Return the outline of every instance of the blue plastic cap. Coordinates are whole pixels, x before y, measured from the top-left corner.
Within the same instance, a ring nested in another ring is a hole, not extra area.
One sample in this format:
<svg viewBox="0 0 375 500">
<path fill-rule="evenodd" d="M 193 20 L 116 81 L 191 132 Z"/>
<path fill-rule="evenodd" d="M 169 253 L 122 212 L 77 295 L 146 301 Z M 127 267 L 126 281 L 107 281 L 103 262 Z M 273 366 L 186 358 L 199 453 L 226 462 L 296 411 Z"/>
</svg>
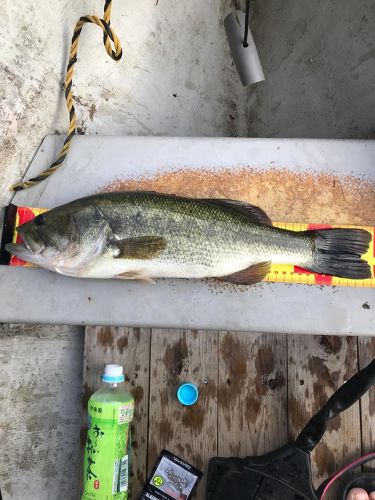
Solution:
<svg viewBox="0 0 375 500">
<path fill-rule="evenodd" d="M 180 403 L 186 406 L 189 406 L 195 404 L 198 399 L 199 392 L 197 387 L 195 384 L 191 383 L 184 383 L 178 388 L 177 393 L 177 397 Z"/>
<path fill-rule="evenodd" d="M 108 383 L 120 383 L 124 381 L 125 379 L 124 375 L 116 377 L 112 377 L 105 375 L 102 376 L 102 381 Z"/>
</svg>

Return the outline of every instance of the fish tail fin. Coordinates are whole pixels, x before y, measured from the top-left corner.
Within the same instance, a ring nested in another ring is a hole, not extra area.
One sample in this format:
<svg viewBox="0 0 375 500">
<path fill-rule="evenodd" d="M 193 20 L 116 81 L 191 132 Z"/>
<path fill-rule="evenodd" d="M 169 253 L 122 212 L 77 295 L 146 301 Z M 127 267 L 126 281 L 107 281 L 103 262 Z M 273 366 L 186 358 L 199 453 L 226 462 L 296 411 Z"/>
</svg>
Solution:
<svg viewBox="0 0 375 500">
<path fill-rule="evenodd" d="M 370 265 L 361 256 L 367 252 L 372 238 L 371 234 L 368 231 L 360 229 L 324 229 L 307 231 L 308 235 L 312 238 L 314 250 L 312 263 L 305 268 L 309 270 L 321 274 L 332 275 L 338 277 L 350 279 L 367 279 L 372 277 Z"/>
</svg>

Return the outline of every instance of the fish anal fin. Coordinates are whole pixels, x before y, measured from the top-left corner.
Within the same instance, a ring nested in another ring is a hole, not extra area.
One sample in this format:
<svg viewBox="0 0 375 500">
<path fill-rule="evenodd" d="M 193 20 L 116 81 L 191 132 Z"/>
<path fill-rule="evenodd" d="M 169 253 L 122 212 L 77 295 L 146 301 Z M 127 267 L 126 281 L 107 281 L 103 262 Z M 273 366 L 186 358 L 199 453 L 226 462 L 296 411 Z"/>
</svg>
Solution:
<svg viewBox="0 0 375 500">
<path fill-rule="evenodd" d="M 150 284 L 156 284 L 156 282 L 149 277 L 146 276 L 142 274 L 142 271 L 128 271 L 130 272 L 125 272 L 115 276 L 116 279 L 130 280 L 134 280 L 139 281 Z"/>
<path fill-rule="evenodd" d="M 241 201 L 225 199 L 206 199 L 205 201 L 211 204 L 215 204 L 219 206 L 230 207 L 241 213 L 246 216 L 251 220 L 255 222 L 267 225 L 272 225 L 272 222 L 268 215 L 262 209 L 257 206 Z"/>
<path fill-rule="evenodd" d="M 129 238 L 121 240 L 112 240 L 111 244 L 119 249 L 119 253 L 113 258 L 120 259 L 118 258 L 131 259 L 139 259 L 144 260 L 153 259 L 159 256 L 166 247 L 166 242 L 165 238 L 157 236 L 143 236 L 141 237 Z"/>
<path fill-rule="evenodd" d="M 251 266 L 247 268 L 237 272 L 230 275 L 224 276 L 218 278 L 219 280 L 241 285 L 249 285 L 257 283 L 261 281 L 265 278 L 269 271 L 271 266 L 271 261 L 266 261 Z"/>
</svg>

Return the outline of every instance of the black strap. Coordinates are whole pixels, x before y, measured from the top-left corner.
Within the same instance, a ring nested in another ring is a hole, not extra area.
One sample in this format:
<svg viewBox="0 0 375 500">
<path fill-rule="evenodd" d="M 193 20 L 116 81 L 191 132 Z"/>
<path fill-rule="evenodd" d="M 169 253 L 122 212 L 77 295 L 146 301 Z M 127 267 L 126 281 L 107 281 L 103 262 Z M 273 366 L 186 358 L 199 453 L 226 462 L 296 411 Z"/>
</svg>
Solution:
<svg viewBox="0 0 375 500">
<path fill-rule="evenodd" d="M 249 26 L 250 8 L 250 0 L 247 0 L 246 7 L 245 25 L 244 40 L 243 45 L 244 47 L 248 47 L 248 36 Z"/>
<path fill-rule="evenodd" d="M 9 265 L 10 260 L 11 256 L 5 249 L 6 244 L 12 243 L 15 228 L 17 209 L 15 205 L 10 204 L 9 206 L 5 208 L 2 234 L 0 244 L 0 265 Z M 0 222 L 1 225 L 1 219 Z M 1 500 L 1 494 L 0 499 Z"/>
<path fill-rule="evenodd" d="M 324 435 L 328 421 L 334 417 L 347 409 L 360 399 L 364 393 L 368 391 L 371 386 L 375 383 L 375 358 L 369 365 L 356 374 L 339 388 L 332 396 L 323 407 L 308 423 L 297 438 L 295 444 L 299 448 L 307 452 L 311 452 L 319 442 Z"/>
</svg>

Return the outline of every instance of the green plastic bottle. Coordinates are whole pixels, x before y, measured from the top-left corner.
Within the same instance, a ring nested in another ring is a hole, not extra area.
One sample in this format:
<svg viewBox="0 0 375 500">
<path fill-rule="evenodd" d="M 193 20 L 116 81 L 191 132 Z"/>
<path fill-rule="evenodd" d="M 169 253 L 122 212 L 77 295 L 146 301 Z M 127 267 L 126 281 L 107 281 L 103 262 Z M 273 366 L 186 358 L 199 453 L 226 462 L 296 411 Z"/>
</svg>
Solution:
<svg viewBox="0 0 375 500">
<path fill-rule="evenodd" d="M 131 394 L 124 389 L 124 380 L 123 367 L 119 365 L 106 365 L 102 378 L 103 386 L 90 397 L 88 404 L 88 421 L 89 425 L 85 451 L 84 466 L 84 488 L 82 500 L 109 500 L 115 499 L 128 500 L 128 494 L 130 439 L 129 427 L 134 415 L 134 400 Z"/>
</svg>

